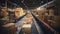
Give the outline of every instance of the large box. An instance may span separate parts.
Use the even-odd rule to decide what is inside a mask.
[[[55,23],[53,24],[57,25],[55,26],[60,28],[60,16],[54,16],[53,22],[54,20]]]

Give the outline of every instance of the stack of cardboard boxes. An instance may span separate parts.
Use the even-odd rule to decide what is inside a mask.
[[[17,8],[13,10],[16,12],[15,13],[15,17],[18,18],[22,17],[24,14],[25,16],[25,14],[22,8]]]
[[[8,10],[4,10],[8,8],[3,9],[5,8],[0,9],[1,10],[2,10],[0,13],[0,33],[3,34],[16,34],[17,28],[17,26],[13,23],[9,22],[9,18],[8,14],[9,16]]]

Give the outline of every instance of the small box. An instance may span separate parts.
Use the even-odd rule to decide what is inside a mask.
[[[22,32],[26,34],[31,34],[31,26],[32,28],[31,24],[24,24],[22,27]]]

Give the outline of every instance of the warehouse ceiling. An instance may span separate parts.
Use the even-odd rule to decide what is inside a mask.
[[[21,7],[25,9],[33,9],[43,5],[53,0],[0,0],[0,6],[6,6],[7,3],[7,7],[12,8]]]

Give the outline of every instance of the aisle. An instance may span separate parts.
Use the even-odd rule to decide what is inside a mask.
[[[32,32],[28,34],[43,34],[42,30],[41,29],[36,22],[36,21],[33,17],[31,13],[28,13],[28,14],[21,19],[21,20],[16,23],[16,24],[18,28],[17,34],[23,34],[25,33],[21,30],[23,27],[23,25],[26,25],[29,27],[27,24],[30,24],[32,28],[31,29],[30,31]],[[26,26],[24,26],[24,27],[25,27]],[[26,28],[26,30],[27,30],[27,29]],[[28,30],[28,32],[29,32],[29,31]]]
[[[31,34],[39,34],[36,27],[35,23],[33,21],[32,26]]]
[[[37,23],[35,19],[32,20],[34,20],[34,24],[37,30],[38,34],[44,34],[44,33],[41,28]],[[34,29],[35,29],[35,28],[34,27]]]
[[[17,34],[19,34],[19,32],[20,32],[24,21],[26,17],[25,16],[20,20],[16,23],[16,24],[18,28]]]

